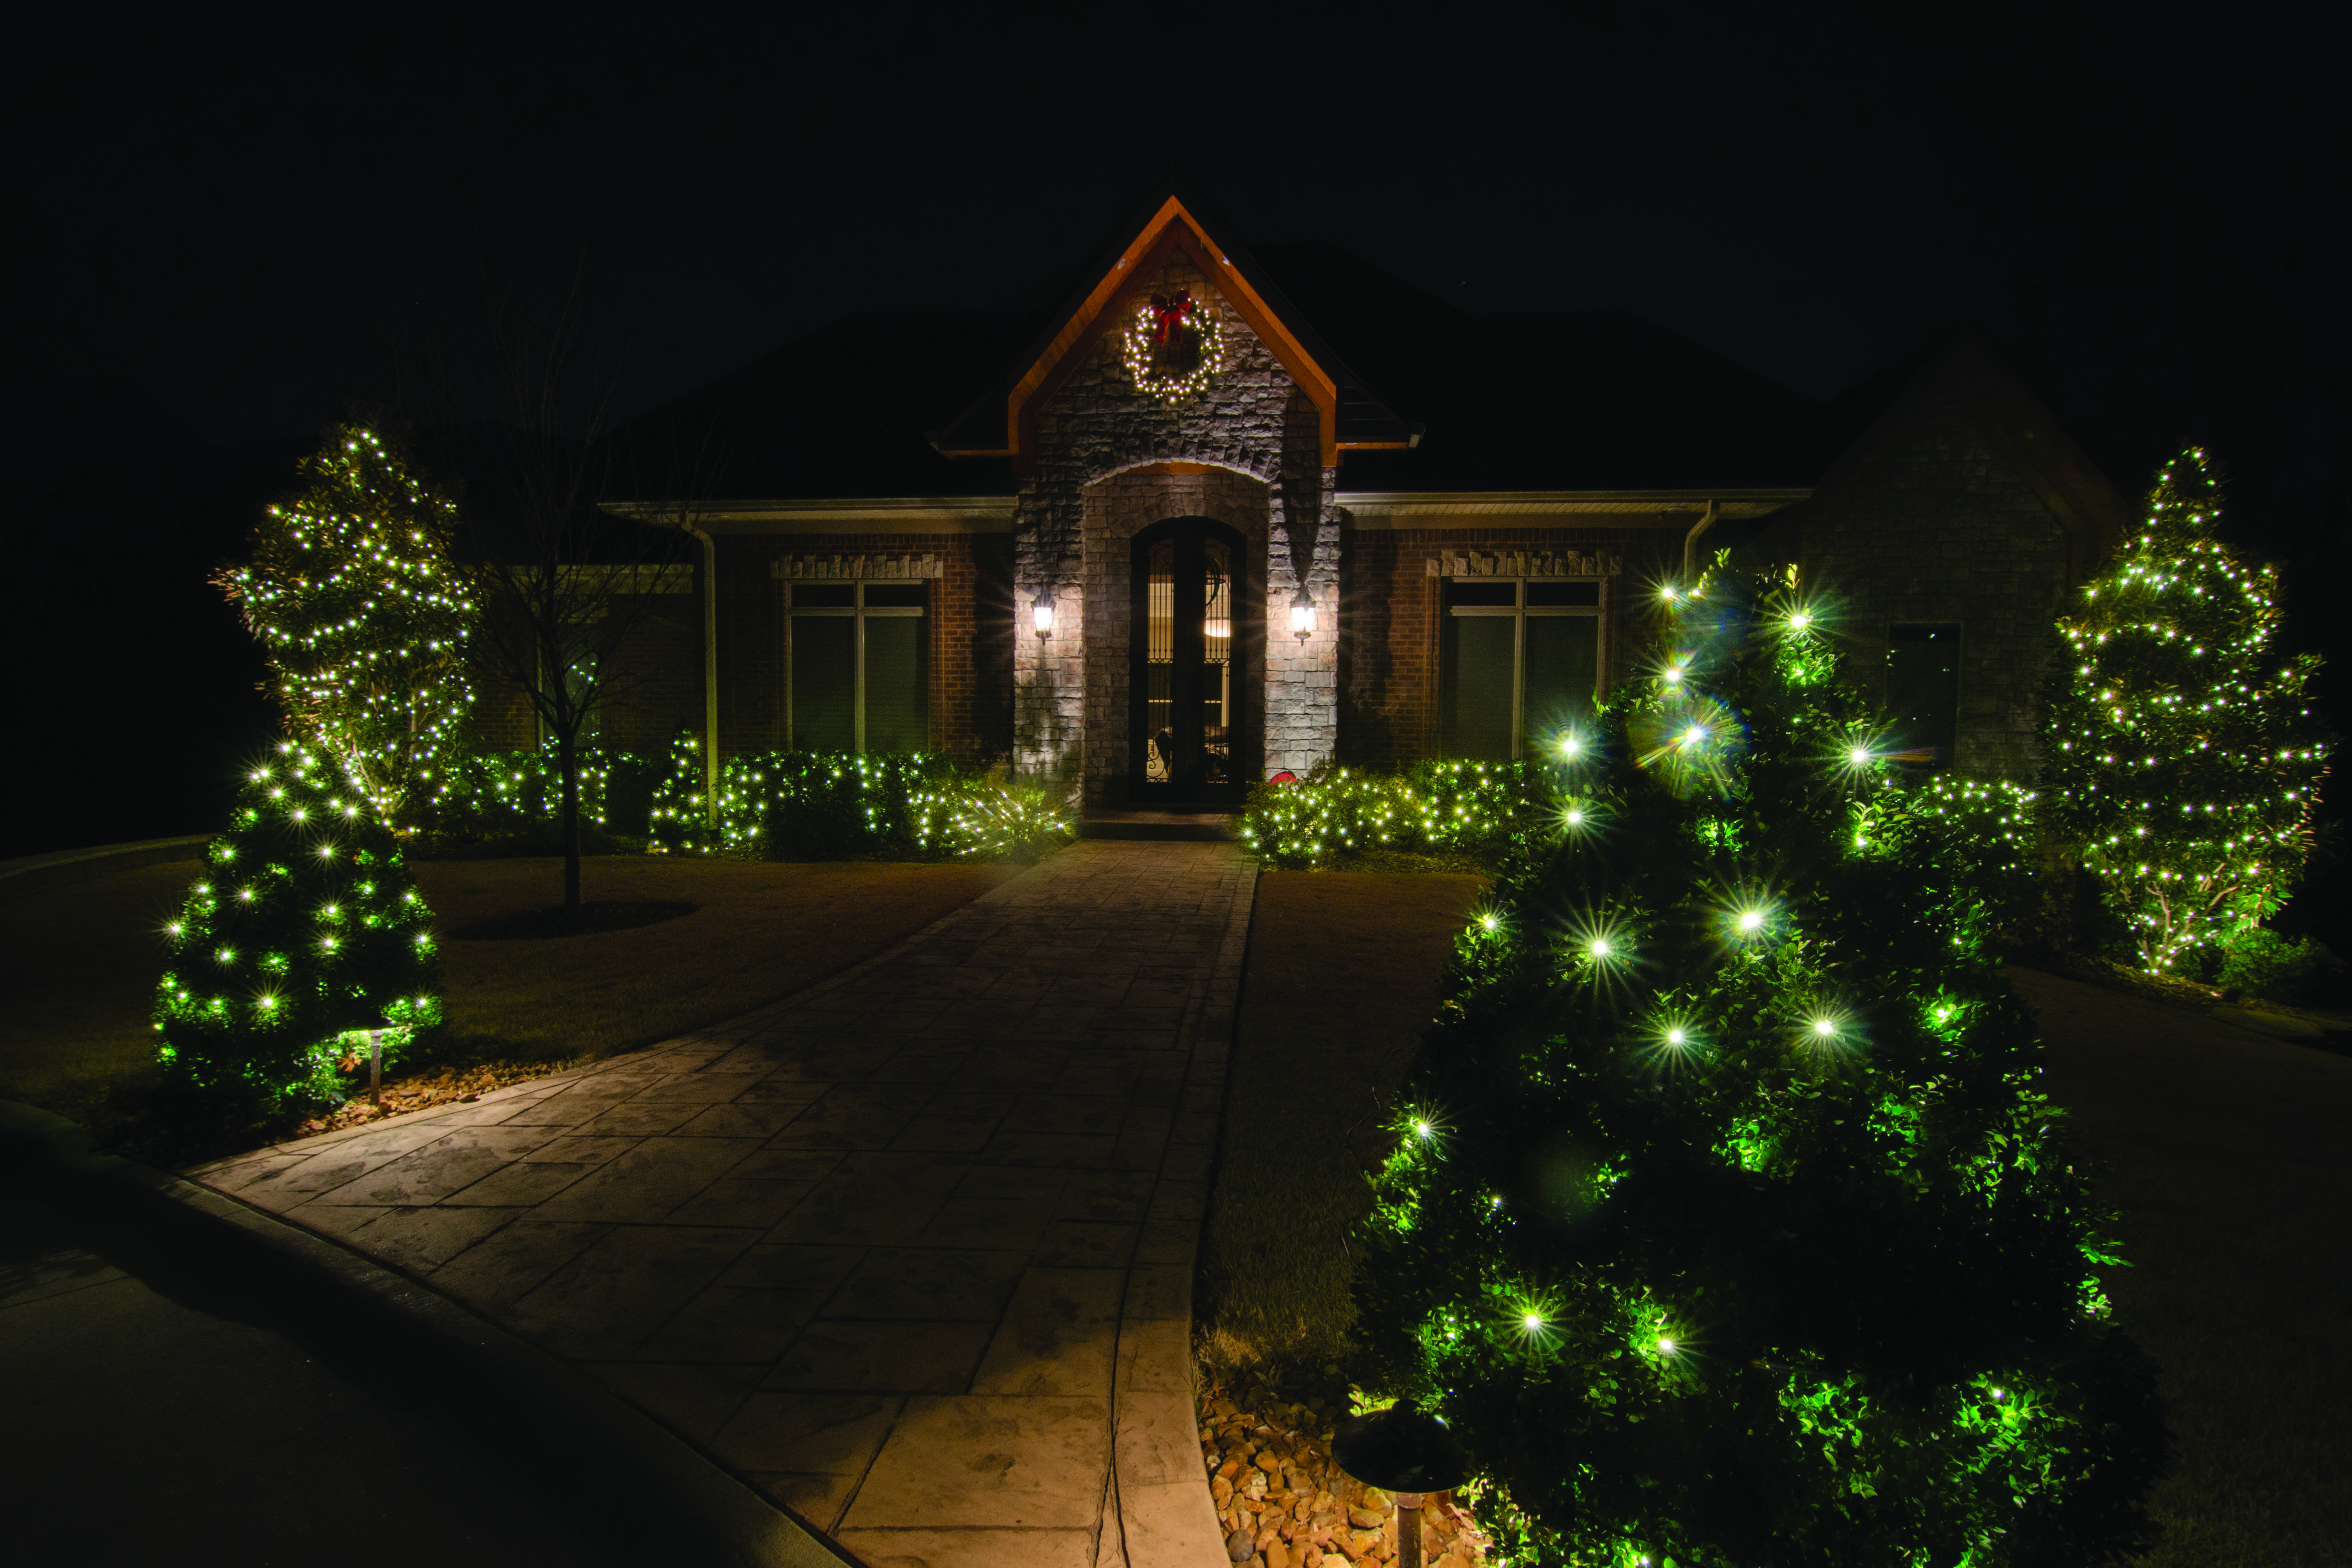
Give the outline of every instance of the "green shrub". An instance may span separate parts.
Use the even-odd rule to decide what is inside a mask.
[[[1948,821],[1955,830],[1953,871],[1966,877],[1997,930],[2012,936],[2023,936],[2037,918],[2035,791],[2010,781],[1937,773],[1910,786],[1916,810]]]
[[[2329,949],[2314,938],[2292,938],[2260,926],[2250,928],[2225,946],[2212,978],[2219,985],[2289,1006],[2315,1004],[2332,1000],[2341,986],[2346,966]]]
[[[189,890],[179,916],[166,927],[171,965],[160,982],[153,1019],[163,1039],[157,1054],[169,1080],[226,1114],[266,1115],[304,1102],[335,1099],[341,1086],[340,1061],[366,1052],[366,1031],[382,1030],[385,1060],[394,1059],[442,1017],[441,982],[427,909],[392,833],[370,810],[364,796],[314,752],[289,744],[270,765],[255,769],[241,793],[229,830],[208,846],[204,874]]]
[[[1244,841],[1272,864],[1297,868],[1325,863],[1349,852],[1385,850],[1411,853],[1459,852],[1489,857],[1506,852],[1515,834],[1541,821],[1550,802],[1552,768],[1548,763],[1434,761],[1418,762],[1392,774],[1342,768],[1305,782],[1254,787],[1241,826]]]
[[[537,749],[477,751],[463,757],[435,806],[440,833],[477,841],[525,840],[552,842],[560,823],[562,779],[558,751],[551,742]],[[628,752],[583,746],[578,755],[581,820],[590,837],[614,833],[644,836],[656,770],[653,764]]]
[[[2004,980],[1954,821],[1869,758],[1870,706],[1834,674],[1830,643],[1805,606],[1758,580],[1719,571],[1667,613],[1682,679],[1630,682],[1598,716],[1542,832],[1528,831],[1460,942],[1448,999],[1409,1074],[1360,1251],[1358,1383],[1433,1406],[1466,1445],[1512,1560],[1582,1567],[2084,1563],[2152,1537],[2142,1499],[2164,1460],[2153,1365],[2114,1324],[2100,1281],[2107,1219],[2038,1079],[2042,1056],[2031,1017]]]
[[[2104,572],[2083,587],[2058,622],[2069,648],[2067,679],[2053,682],[2044,741],[2045,820],[2105,886],[2106,901],[2128,921],[2142,969],[2167,972],[2205,943],[2230,943],[2286,904],[2310,854],[2312,817],[2327,768],[2327,746],[2307,689],[2322,665],[2317,654],[2284,655],[2272,646],[2284,622],[2276,569],[2247,558],[2221,534],[2220,481],[2204,452],[2193,448],[2164,465],[2147,499],[2146,520]]]
[[[940,754],[750,753],[730,758],[720,770],[716,829],[705,821],[700,797],[702,765],[698,741],[680,739],[672,773],[654,795],[653,837],[657,849],[676,852],[733,852],[775,860],[808,861],[874,856],[917,860],[951,857],[1031,860],[1068,837],[1068,825],[1043,790],[960,773],[953,760]]]

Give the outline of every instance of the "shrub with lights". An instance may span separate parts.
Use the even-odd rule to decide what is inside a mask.
[[[2144,968],[2168,970],[2201,944],[2231,945],[2284,905],[2306,856],[2326,754],[2305,690],[2321,665],[2317,654],[2285,657],[2269,649],[2281,620],[2276,569],[2247,561],[2220,538],[2221,488],[2205,453],[2190,449],[2159,471],[2142,527],[2106,571],[2084,588],[2060,624],[2074,661],[2072,678],[2053,698],[2045,751],[2049,819],[2129,925]]]
[[[429,912],[392,834],[347,778],[316,751],[289,742],[269,765],[256,769],[242,791],[229,827],[206,851],[205,870],[165,931],[170,956],[152,1017],[163,1040],[157,1054],[168,1078],[228,1114],[257,1116],[341,1095],[345,1062],[366,1057],[370,1032],[381,1030],[383,1057],[390,1061],[442,1018],[441,982]]]
[[[1417,763],[1391,775],[1343,768],[1303,782],[1259,785],[1253,789],[1240,829],[1244,842],[1269,862],[1297,869],[1324,864],[1352,852],[1386,851],[1412,853],[1499,854],[1525,825],[1540,819],[1549,794],[1549,764],[1435,760]]]
[[[268,510],[256,534],[252,564],[223,570],[214,583],[244,606],[246,623],[265,647],[280,681],[278,695],[298,733],[316,742],[353,779],[377,812],[396,821],[429,813],[431,802],[450,781],[473,696],[465,653],[478,612],[447,555],[457,514],[454,504],[415,476],[380,434],[360,426],[343,426],[301,465],[308,486],[299,496]]]
[[[1448,999],[1408,1079],[1392,1155],[1379,1173],[1358,1291],[1360,1384],[1434,1407],[1469,1447],[1513,1560],[1596,1568],[2079,1563],[2147,1539],[2141,1500],[2164,1454],[2150,1364],[2111,1322],[2098,1271],[2115,1260],[2057,1111],[2042,1095],[2035,1030],[1987,950],[1988,912],[1949,818],[1888,780],[1864,699],[1835,678],[1833,650],[1791,590],[1720,570],[1668,611],[1665,661],[1600,712],[1562,774],[1552,833],[1526,840],[1460,942]]]
[[[875,854],[910,859],[950,857],[1031,861],[1068,838],[1067,821],[1042,789],[960,773],[952,758],[936,753],[747,752],[726,759],[720,770],[715,827],[701,807],[702,762],[698,740],[682,737],[675,750],[671,773],[654,797],[653,832],[656,851],[705,854],[721,850],[777,860],[820,860]]]

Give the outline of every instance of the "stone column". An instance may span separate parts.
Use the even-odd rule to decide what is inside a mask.
[[[1059,547],[1075,529],[1052,514],[1063,510],[1033,491],[1023,496],[1015,518],[1014,561],[1014,768],[1024,779],[1043,780],[1056,788],[1076,787],[1082,761],[1085,669],[1084,598],[1076,564]],[[1041,638],[1034,628],[1034,605],[1042,596],[1054,607],[1051,635]]]
[[[1339,516],[1336,501],[1336,469],[1286,465],[1270,537],[1266,575],[1265,773],[1287,770],[1302,775],[1328,760],[1337,750]],[[1315,630],[1302,641],[1293,632],[1291,612],[1302,584],[1315,610]]]

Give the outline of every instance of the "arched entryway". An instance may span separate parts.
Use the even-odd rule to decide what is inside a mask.
[[[1207,518],[1192,516],[1160,522],[1139,532],[1132,541],[1129,797],[1137,803],[1220,804],[1240,801],[1255,771],[1256,740],[1250,664],[1242,654],[1255,643],[1247,622],[1247,559],[1240,532]]]

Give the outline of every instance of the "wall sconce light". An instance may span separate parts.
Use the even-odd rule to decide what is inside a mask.
[[[1033,601],[1033,620],[1036,634],[1041,641],[1051,638],[1055,614],[1055,609],[1050,593],[1042,592]]]
[[[1316,627],[1316,611],[1310,597],[1302,590],[1295,599],[1290,611],[1290,624],[1293,634],[1303,643],[1312,634]]]

